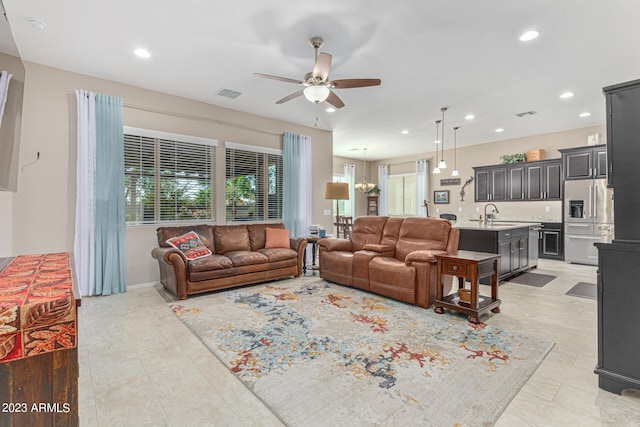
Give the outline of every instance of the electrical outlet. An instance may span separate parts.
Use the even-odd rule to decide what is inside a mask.
[[[324,214],[325,216],[329,216],[333,214],[332,213],[331,209],[324,209]]]
[[[480,208],[478,207],[476,207],[475,210],[478,214],[480,212]]]
[[[461,208],[460,206],[458,209],[458,212],[462,212],[463,210],[462,206]]]
[[[545,206],[545,212],[550,212],[550,206]]]
[[[440,213],[440,209],[438,208],[436,208],[436,213]]]

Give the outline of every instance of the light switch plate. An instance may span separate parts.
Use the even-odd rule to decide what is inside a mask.
[[[461,208],[460,206],[458,209],[459,212],[462,212],[463,210],[462,206]]]
[[[332,213],[331,209],[324,209],[324,215],[326,216],[330,216]]]
[[[550,206],[545,206],[545,212],[550,212]]]
[[[480,208],[478,207],[476,207],[475,210],[476,212],[480,212]]]

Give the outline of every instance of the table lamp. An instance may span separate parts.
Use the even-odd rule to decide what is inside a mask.
[[[339,223],[338,219],[339,215],[339,209],[338,200],[349,200],[349,192],[348,183],[332,182],[327,182],[325,188],[325,199],[332,200],[336,200],[336,227]]]

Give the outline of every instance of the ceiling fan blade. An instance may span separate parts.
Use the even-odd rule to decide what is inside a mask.
[[[302,84],[302,82],[298,80],[288,78],[259,73],[254,73],[255,76],[286,82],[298,84]]]
[[[331,82],[334,88],[338,89],[353,88],[366,87],[373,86],[377,86],[381,84],[381,79],[342,79],[340,80],[336,80]]]
[[[332,91],[330,91],[329,95],[326,100],[326,102],[327,102],[336,108],[341,108],[345,106],[344,102]]]
[[[303,95],[303,90],[299,90],[277,101],[276,100],[276,104],[281,104],[287,102],[300,96]]]
[[[330,72],[332,56],[326,53],[320,53],[313,68],[312,73],[313,78],[320,78],[324,83],[328,78]]]

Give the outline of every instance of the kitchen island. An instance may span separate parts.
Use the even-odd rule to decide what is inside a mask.
[[[534,222],[494,222],[462,221],[454,223],[454,227],[460,229],[459,249],[500,254],[499,280],[503,280],[538,266],[538,233],[541,224]]]

